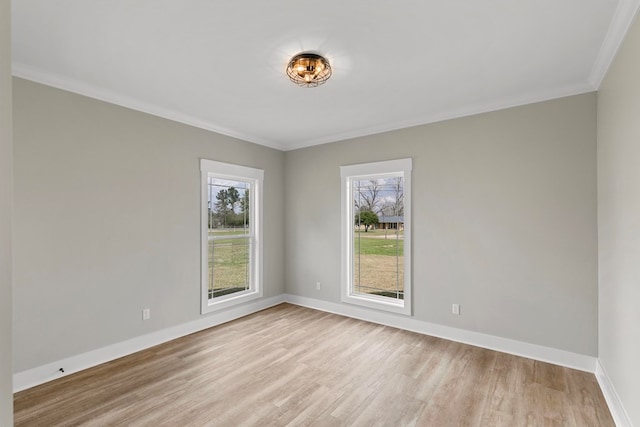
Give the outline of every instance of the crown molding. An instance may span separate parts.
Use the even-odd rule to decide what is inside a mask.
[[[640,0],[620,0],[615,11],[608,30],[590,74],[589,81],[595,89],[599,88],[620,47],[626,35],[638,12],[640,5]]]
[[[245,141],[261,145],[281,151],[288,151],[382,133],[449,120],[511,108],[596,91],[595,87],[587,82],[574,85],[569,85],[542,92],[535,92],[513,97],[507,97],[487,103],[479,103],[429,115],[419,118],[383,124],[335,134],[320,138],[298,141],[292,144],[277,142],[223,127],[195,117],[141,101],[131,97],[86,84],[79,81],[36,69],[14,61],[13,66],[13,75],[18,77],[53,87],[159,117]]]
[[[569,85],[542,92],[535,92],[514,97],[507,97],[487,103],[480,103],[437,113],[419,118],[360,129],[332,135],[326,137],[299,142],[295,147],[286,148],[285,152],[308,147],[378,134],[460,118],[498,111],[556,99],[588,93],[597,91],[590,83],[586,82],[581,84]]]
[[[79,81],[41,70],[13,61],[12,68],[13,76],[28,80],[109,103],[198,128],[210,131],[247,142],[254,143],[282,151],[287,148],[281,144],[252,135],[227,128],[218,125],[189,115],[136,99],[132,97],[84,83]]]

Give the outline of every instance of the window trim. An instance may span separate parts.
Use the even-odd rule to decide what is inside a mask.
[[[412,232],[411,221],[411,180],[412,162],[411,158],[342,166],[340,168],[341,180],[341,301],[343,302],[405,315],[412,315],[412,303],[411,236]],[[353,207],[353,197],[352,180],[358,179],[388,175],[398,174],[403,173],[404,184],[404,300],[397,300],[387,297],[357,293],[353,292],[353,270],[354,266],[353,251],[353,218],[355,214]]]
[[[200,182],[201,192],[201,224],[200,228],[201,244],[201,315],[223,309],[263,296],[263,193],[264,170],[206,159],[200,159],[201,178]],[[207,179],[209,175],[223,179],[233,179],[252,182],[252,189],[249,195],[250,199],[250,224],[253,228],[250,234],[252,238],[252,247],[250,257],[250,286],[248,290],[209,299],[208,292],[208,205]]]

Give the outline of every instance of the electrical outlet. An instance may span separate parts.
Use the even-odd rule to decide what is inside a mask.
[[[150,309],[148,308],[142,310],[142,319],[144,320],[146,320],[150,319]]]
[[[452,306],[451,310],[452,314],[456,315],[460,315],[460,305],[458,304],[452,304]]]
[[[321,288],[321,284],[320,282],[316,282],[316,290],[320,290]]]

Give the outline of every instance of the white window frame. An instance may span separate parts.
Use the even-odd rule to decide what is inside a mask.
[[[342,237],[341,264],[341,301],[347,303],[407,315],[412,315],[412,304],[411,235],[411,180],[412,158],[350,165],[340,167],[341,177],[341,208],[342,218],[341,233]],[[355,214],[353,206],[353,181],[370,178],[381,178],[387,176],[396,176],[402,174],[404,181],[404,296],[402,300],[393,298],[353,292],[353,283],[354,261],[353,254],[354,219]]]
[[[205,159],[201,159],[200,163],[201,175],[201,313],[203,314],[233,306],[251,300],[263,297],[263,264],[262,260],[263,254],[263,199],[262,194],[263,190],[264,170]],[[208,205],[207,180],[208,176],[223,179],[246,181],[251,182],[251,190],[249,194],[250,218],[249,222],[251,242],[250,263],[250,282],[247,290],[209,299],[208,294]]]

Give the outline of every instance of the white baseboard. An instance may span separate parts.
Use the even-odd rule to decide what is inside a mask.
[[[165,329],[54,362],[14,374],[13,380],[14,393],[145,349],[192,333],[236,319],[284,302],[307,307],[402,329],[529,358],[592,373],[596,372],[596,358],[579,354],[523,342],[436,324],[402,316],[362,308],[348,304],[341,304],[287,294],[259,300],[177,326]],[[60,367],[65,372],[59,372]]]
[[[524,357],[592,373],[596,370],[596,357],[589,356],[538,345],[485,334],[436,324],[411,318],[358,307],[353,305],[328,302],[294,295],[286,294],[285,301],[293,304],[341,315],[432,336]]]
[[[68,358],[14,374],[13,378],[14,392],[21,391],[70,374],[143,350],[162,343],[236,319],[279,304],[285,301],[285,295],[281,295],[258,300],[217,313],[205,316],[194,321],[144,335]],[[60,368],[64,368],[64,372],[60,372]]]
[[[595,374],[615,423],[617,427],[634,427],[611,381],[603,367],[599,358],[597,361]]]
[[[597,358],[538,345],[422,321],[412,318],[362,308],[348,304],[335,303],[288,294],[282,294],[277,296],[263,299],[204,317],[188,323],[165,329],[54,362],[25,371],[16,373],[13,378],[14,392],[21,391],[44,383],[154,346],[180,337],[231,321],[284,302],[389,326],[524,357],[584,371],[594,373],[601,388],[617,427],[632,427],[632,424],[606,372]]]

